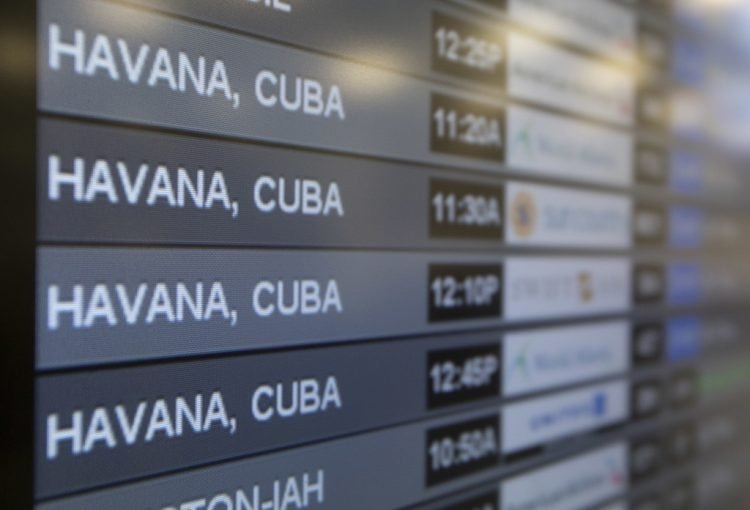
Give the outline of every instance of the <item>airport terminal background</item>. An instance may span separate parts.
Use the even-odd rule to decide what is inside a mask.
[[[750,508],[749,327],[750,4],[734,0],[39,0],[36,4],[36,247],[33,457],[33,500],[37,510],[391,510],[740,510]]]

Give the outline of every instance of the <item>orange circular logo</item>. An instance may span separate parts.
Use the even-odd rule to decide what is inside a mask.
[[[511,221],[513,230],[516,236],[523,238],[529,237],[535,230],[537,219],[537,210],[531,193],[522,191],[515,194],[511,202]]]

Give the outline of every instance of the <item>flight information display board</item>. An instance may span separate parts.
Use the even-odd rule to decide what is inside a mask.
[[[34,497],[36,509],[245,510],[383,509],[500,510],[688,509],[745,508],[750,446],[742,432],[750,422],[741,399],[750,387],[750,359],[744,346],[750,290],[746,161],[721,148],[697,110],[706,105],[709,60],[695,62],[710,39],[697,14],[666,2],[519,0],[38,0],[37,229],[34,450]]]

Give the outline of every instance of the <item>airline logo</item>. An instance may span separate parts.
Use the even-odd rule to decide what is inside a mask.
[[[508,92],[511,97],[529,101],[625,126],[630,126],[634,123],[635,101],[635,87],[633,75],[615,66],[597,61],[517,33],[508,36]]]
[[[605,0],[578,0],[571,2],[556,0],[510,0],[507,7],[510,17],[521,24],[584,48],[621,61],[630,62],[634,60],[636,45],[636,29],[635,16],[632,10]]]
[[[562,179],[611,185],[628,186],[633,180],[633,140],[631,135],[610,129],[519,106],[510,106],[507,112],[507,141],[506,156],[508,165],[516,170],[550,176]]]
[[[606,447],[511,478],[501,483],[501,510],[576,510],[588,507],[625,493],[628,485],[628,472],[627,449],[625,443],[617,443]],[[607,510],[621,508],[615,504],[607,507]]]
[[[575,191],[562,188],[516,183],[511,183],[506,186],[506,242],[512,245],[523,245],[569,247],[588,247],[620,249],[629,247],[631,243],[630,224],[632,213],[632,203],[630,199],[620,195]]]
[[[627,311],[630,306],[631,282],[631,269],[629,261],[624,258],[512,257],[506,261],[506,276],[504,290],[505,317],[511,320],[550,318]]]
[[[613,375],[618,375],[627,371],[630,363],[629,326],[625,320],[588,325],[541,329],[505,335],[503,343],[503,394],[509,397]]]
[[[594,430],[626,420],[629,413],[629,395],[627,384],[623,381],[609,383],[536,398],[507,406],[502,415],[502,447],[504,455],[514,453],[552,441]]]

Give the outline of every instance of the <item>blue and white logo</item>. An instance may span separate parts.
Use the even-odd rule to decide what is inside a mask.
[[[629,339],[630,333],[629,325],[624,321],[609,321],[591,324],[538,329],[506,334],[503,341],[503,392],[505,396],[514,396],[554,388],[603,377],[618,375],[627,371],[630,359]]]
[[[629,414],[629,389],[625,380],[618,381],[536,398],[507,406],[502,415],[503,454],[517,452],[551,441],[597,429],[626,420]]]
[[[554,427],[565,421],[585,419],[598,419],[606,415],[607,407],[607,395],[602,392],[597,392],[590,398],[581,402],[576,402],[564,405],[560,407],[531,417],[529,421],[529,428],[533,431],[548,427]]]

